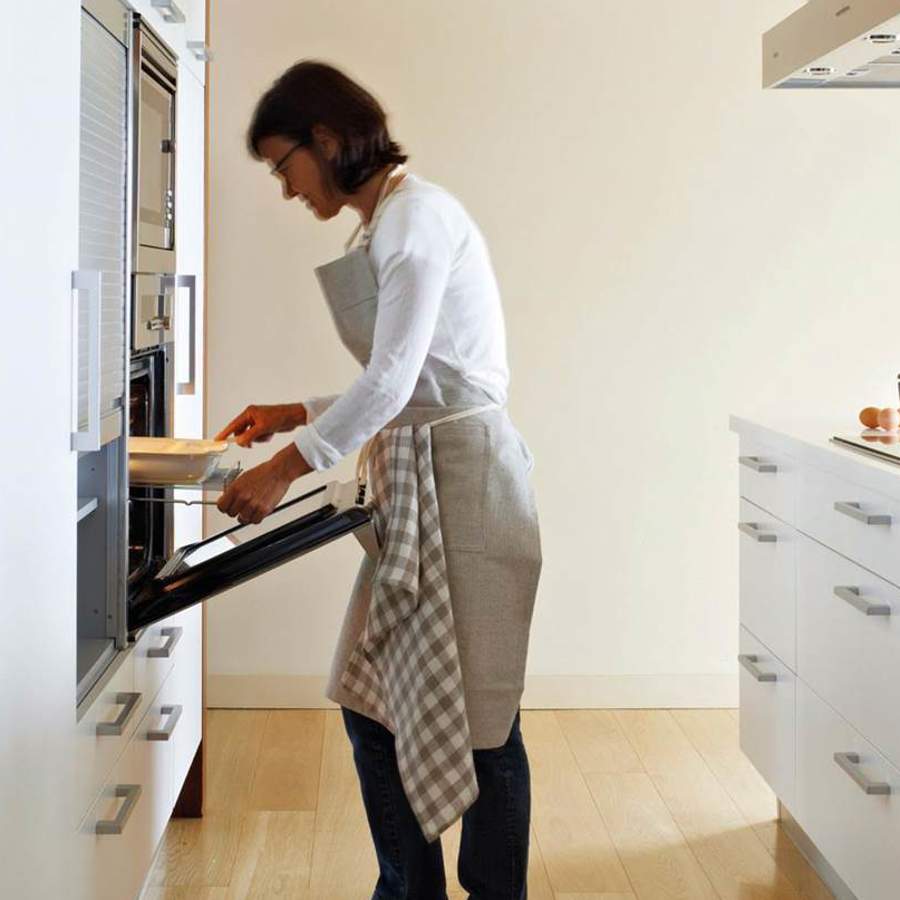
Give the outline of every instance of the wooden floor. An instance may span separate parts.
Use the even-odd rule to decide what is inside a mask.
[[[522,710],[521,727],[531,767],[532,823],[528,895],[531,900],[700,900],[761,900],[765,898],[828,898],[832,897],[775,821],[775,797],[738,749],[737,710]],[[201,820],[171,820],[143,900],[235,900],[239,898],[299,898],[306,900],[369,900],[378,874],[350,748],[339,710],[210,710],[208,717],[207,815]],[[460,822],[442,836],[450,898],[467,898],[455,877]]]

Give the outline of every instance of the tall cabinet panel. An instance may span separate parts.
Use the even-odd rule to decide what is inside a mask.
[[[127,450],[124,430],[126,302],[127,183],[126,178],[128,103],[127,47],[129,35],[127,11],[120,2],[88,3],[81,13],[81,46],[79,172],[78,354],[78,428],[73,437],[73,446],[78,452],[78,597],[76,701],[82,700],[117,652],[116,638],[125,625],[119,621],[123,586],[125,511],[123,495],[127,490]]]
[[[19,4],[5,21],[0,59],[0,102],[4,118],[4,138],[0,144],[4,173],[2,214],[3,301],[10,325],[0,363],[5,422],[16,424],[0,447],[0,590],[4,619],[0,635],[0,805],[0,843],[6,863],[0,872],[0,896],[25,900],[69,896],[72,855],[71,829],[74,770],[69,737],[74,722],[76,463],[70,437],[75,416],[72,377],[74,296],[71,273],[78,268],[78,155],[80,12],[77,4]]]
[[[99,382],[100,396],[101,444],[121,433],[122,403],[124,384],[125,224],[126,132],[127,98],[126,87],[126,49],[120,39],[124,37],[124,28],[117,37],[85,11],[82,21],[82,65],[80,111],[79,230],[79,269],[101,273],[101,292]],[[88,427],[89,304],[81,304],[79,325],[79,429]]]

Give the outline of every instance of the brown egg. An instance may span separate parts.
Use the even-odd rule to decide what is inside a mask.
[[[878,419],[880,408],[868,407],[859,412],[859,420],[865,427],[870,428],[878,427]]]
[[[894,408],[883,408],[878,415],[878,426],[887,431],[895,431],[900,423],[900,411]]]

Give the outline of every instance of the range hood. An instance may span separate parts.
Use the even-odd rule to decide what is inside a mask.
[[[763,35],[763,87],[779,89],[804,88],[822,89],[843,88],[900,88],[900,0],[809,0],[801,8]]]

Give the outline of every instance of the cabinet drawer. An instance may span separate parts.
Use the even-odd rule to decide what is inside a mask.
[[[796,465],[793,460],[783,452],[742,435],[740,439],[738,460],[740,495],[763,509],[789,523],[794,523]]]
[[[740,622],[779,657],[791,669],[795,669],[795,557],[797,533],[793,528],[745,500],[741,500],[739,513],[740,539],[739,567],[740,575]]]
[[[900,765],[900,652],[900,589],[874,575],[807,537],[799,536],[797,551],[797,673],[819,694],[896,765]]]
[[[795,784],[795,676],[773,653],[745,629],[740,628],[740,671],[739,680],[740,702],[740,745],[742,750],[778,796],[790,807],[794,796]]]
[[[797,820],[859,900],[895,900],[900,879],[900,774],[857,732],[801,680],[797,689]],[[857,754],[844,764],[861,779],[871,783],[871,790],[885,785],[891,794],[868,793],[835,759],[835,754]]]
[[[118,668],[97,697],[77,723],[74,743],[76,782],[75,786],[77,818],[72,820],[70,827],[74,829],[100,790],[120,756],[124,752],[140,718],[140,709],[143,698],[136,696],[134,685],[134,667],[131,653],[122,651]]]
[[[179,648],[179,657],[167,682],[171,702],[182,706],[182,715],[173,736],[173,804],[176,802],[200,742],[202,734],[202,606],[199,604],[179,614],[178,619],[185,629],[182,644]]]
[[[82,844],[81,852],[87,855],[87,877],[90,883],[84,894],[95,900],[121,900],[138,896],[171,809],[171,749],[167,742],[147,740],[149,729],[159,727],[161,718],[155,701],[135,730],[135,734],[102,790],[100,796],[79,826],[78,839]],[[97,822],[106,823],[106,827],[119,833],[97,833]]]
[[[149,626],[142,631],[133,650],[135,690],[141,693],[144,699],[143,711],[150,699],[154,697],[173,666],[181,651],[181,642],[184,635],[184,626],[178,621],[178,616],[174,616],[159,623]]]
[[[900,584],[900,503],[883,495],[821,470],[805,466],[800,477],[797,508],[797,527],[817,540],[895,584]]]

